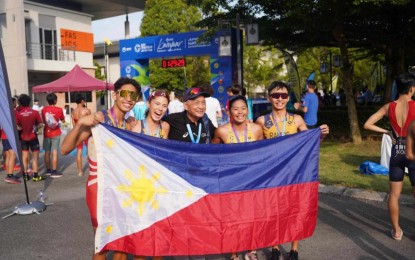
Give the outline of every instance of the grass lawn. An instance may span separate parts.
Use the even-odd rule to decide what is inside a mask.
[[[361,145],[355,145],[351,142],[343,143],[326,140],[322,142],[320,152],[320,170],[319,175],[320,183],[327,185],[337,185],[347,187],[359,188],[369,190],[385,192],[389,191],[389,181],[388,176],[382,176],[374,175],[372,176],[360,174],[359,167],[362,162],[368,160],[376,163],[380,163],[380,155],[381,141],[377,141],[369,140],[363,141]],[[412,194],[412,189],[408,177],[405,175],[403,193],[406,194]]]

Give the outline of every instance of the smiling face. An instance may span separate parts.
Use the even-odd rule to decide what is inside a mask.
[[[153,121],[157,122],[161,120],[161,119],[165,114],[167,110],[168,106],[169,103],[167,98],[162,96],[156,96],[158,97],[153,97],[148,103],[147,101],[147,106],[149,110],[149,114],[148,115]]]
[[[186,101],[184,104],[185,109],[187,112],[188,117],[193,121],[197,121],[198,119],[202,118],[206,110],[206,103],[205,98],[204,96],[200,96],[196,98],[195,99]]]
[[[284,88],[274,88],[271,92],[268,98],[268,99],[272,105],[274,110],[281,110],[286,109],[287,104],[289,100],[288,90],[287,89],[283,87]],[[278,95],[273,95],[273,94],[277,94]]]
[[[115,102],[115,106],[121,111],[124,113],[126,113],[132,109],[135,104],[137,100],[137,98],[136,98],[138,95],[136,87],[135,87],[131,84],[125,84],[119,89],[115,92],[113,94],[113,98]]]
[[[248,113],[248,108],[246,103],[244,100],[240,99],[233,102],[231,107],[230,110],[230,114],[233,122],[237,124],[240,124],[245,123]]]

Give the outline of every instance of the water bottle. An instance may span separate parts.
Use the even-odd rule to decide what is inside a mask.
[[[45,196],[43,190],[40,190],[38,196],[38,201],[44,202],[45,198]]]

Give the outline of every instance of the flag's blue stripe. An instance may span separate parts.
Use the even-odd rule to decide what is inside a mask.
[[[113,133],[132,145],[193,185],[199,187],[209,193],[218,193],[232,191],[257,189],[282,186],[315,181],[318,179],[318,166],[320,129],[316,129],[302,132],[294,135],[255,142],[236,144],[195,144],[170,140],[164,140],[144,135],[121,130],[106,125],[102,125]]]

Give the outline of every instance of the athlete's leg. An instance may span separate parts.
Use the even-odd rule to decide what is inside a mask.
[[[391,223],[394,231],[394,235],[395,237],[399,237],[401,233],[401,229],[399,225],[399,200],[403,185],[402,181],[398,182],[390,181],[390,189],[388,202],[388,206]]]

